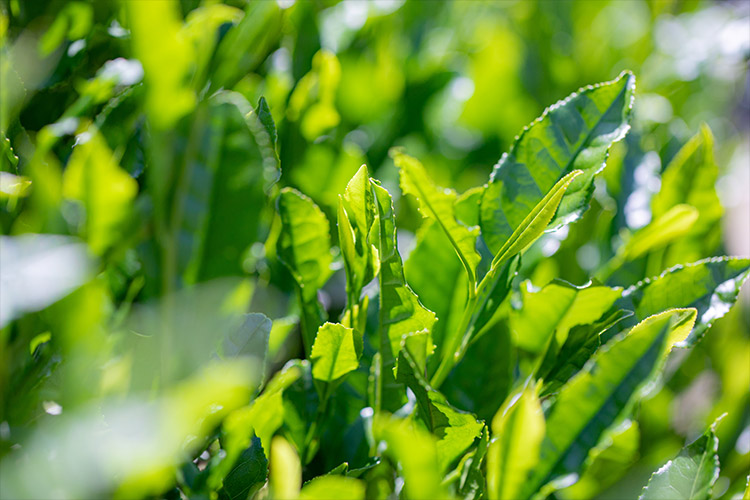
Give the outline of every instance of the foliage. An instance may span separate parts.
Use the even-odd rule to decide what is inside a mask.
[[[750,337],[738,303],[750,270],[750,258],[728,256],[715,148],[735,140],[717,118],[727,106],[716,82],[692,89],[702,99],[688,100],[675,75],[657,73],[647,55],[660,53],[629,19],[666,29],[662,6],[636,2],[537,4],[297,2],[128,1],[116,3],[12,1],[0,8],[0,268],[0,498],[410,499],[565,499],[615,496],[708,498],[747,494]],[[631,72],[573,38],[567,54],[549,51],[549,21],[562,12],[572,36],[585,25],[601,43],[630,56]],[[666,99],[668,94],[686,121],[654,112]],[[679,16],[722,12],[709,5]],[[542,111],[540,106],[586,84],[576,91]],[[708,117],[719,139],[695,118]],[[697,64],[706,82],[716,76]],[[648,170],[653,157],[665,168]]]

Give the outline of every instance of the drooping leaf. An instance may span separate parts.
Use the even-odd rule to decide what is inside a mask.
[[[556,226],[571,222],[583,214],[593,193],[594,176],[603,169],[611,145],[622,138],[628,132],[635,84],[635,77],[630,72],[624,72],[614,81],[583,88],[547,109],[542,116],[521,132],[508,153],[504,155],[495,167],[482,199],[481,212],[482,235],[491,251],[496,254],[533,209],[559,180],[575,169],[581,170],[584,174],[575,181],[566,194],[551,225]]]
[[[716,426],[721,417],[710,426],[703,435],[690,444],[684,447],[676,458],[668,462],[652,474],[648,483],[644,488],[639,500],[647,500],[669,498],[679,498],[689,500],[707,500],[712,498],[712,489],[719,476],[718,439],[716,435]]]
[[[323,475],[315,478],[303,486],[299,496],[299,500],[364,500],[365,496],[365,485],[361,480],[351,477],[331,475]]]
[[[741,287],[750,275],[750,259],[724,257],[707,259],[687,265],[678,265],[664,272],[658,277],[647,279],[627,289],[623,295],[623,307],[633,309],[636,313],[635,318],[639,320],[670,307],[691,307],[697,309],[697,318],[695,326],[689,337],[678,347],[690,347],[700,340],[715,321],[725,315],[737,299]]]
[[[125,223],[132,209],[132,203],[138,191],[137,183],[128,173],[120,168],[104,139],[96,129],[91,127],[81,135],[86,139],[81,139],[73,151],[63,176],[63,197],[81,202],[85,210],[83,234],[95,254],[102,254],[120,239]]]
[[[362,341],[361,332],[356,332],[352,329],[339,324],[325,323],[318,330],[312,349],[311,358],[313,362],[312,374],[315,379],[330,383],[334,382],[350,372],[357,369],[359,365],[359,359],[362,353]]]
[[[317,299],[317,291],[327,280],[331,274],[330,266],[333,260],[330,248],[329,224],[325,215],[310,198],[291,188],[284,188],[279,195],[277,205],[282,224],[281,233],[277,242],[277,251],[279,258],[291,272],[298,286],[303,315],[302,320],[303,339],[306,351],[309,355],[318,328],[322,321],[323,314]]]
[[[382,378],[382,408],[393,412],[403,404],[403,391],[395,381],[392,371],[401,346],[401,340],[407,334],[419,332],[430,332],[436,319],[435,314],[422,306],[417,297],[405,281],[401,258],[396,243],[396,231],[395,218],[391,196],[385,189],[373,182],[371,187],[374,191],[378,216],[380,269],[380,354],[382,358],[382,368],[380,374]],[[428,340],[425,344],[425,348],[432,352],[432,341]],[[426,358],[428,352],[414,354]]]
[[[493,499],[520,498],[526,478],[538,463],[542,443],[545,433],[545,421],[540,402],[537,396],[537,388],[527,387],[523,392],[498,411],[492,422],[492,434],[495,439],[491,442],[487,454],[487,475],[488,498]]]
[[[457,197],[455,191],[440,188],[434,185],[421,163],[416,159],[397,150],[392,150],[391,154],[397,167],[400,167],[400,182],[403,193],[413,195],[419,203],[420,210],[424,216],[432,218],[445,233],[463,265],[468,277],[469,286],[473,288],[476,282],[476,269],[481,259],[476,249],[477,228],[471,229],[457,220],[455,210],[455,205]]]
[[[546,420],[546,434],[542,444],[541,459],[524,485],[520,497],[529,497],[540,487],[556,478],[578,471],[592,448],[596,445],[604,431],[616,422],[619,416],[638,395],[640,390],[663,364],[665,356],[671,347],[686,338],[695,321],[696,313],[695,309],[673,309],[651,316],[637,325],[625,335],[617,337],[599,350],[579,373],[562,388],[555,404]]]

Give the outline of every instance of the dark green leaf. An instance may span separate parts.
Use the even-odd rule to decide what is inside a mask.
[[[715,432],[719,417],[702,436],[682,449],[679,455],[674,459],[669,461],[655,472],[654,472],[638,500],[646,500],[672,498],[678,498],[688,500],[707,500],[712,498],[712,489],[719,476],[718,439]]]
[[[233,469],[228,473],[223,482],[223,490],[231,500],[244,500],[250,497],[265,484],[268,474],[268,461],[258,438],[253,438],[250,446],[242,452]]]
[[[482,235],[491,251],[496,254],[531,211],[559,180],[576,168],[584,174],[573,183],[562,201],[551,226],[566,224],[580,217],[586,209],[593,192],[594,176],[603,169],[611,144],[622,139],[628,131],[635,84],[634,75],[624,71],[615,81],[584,88],[548,108],[540,118],[522,131],[512,146],[495,167],[482,200],[481,213]]]

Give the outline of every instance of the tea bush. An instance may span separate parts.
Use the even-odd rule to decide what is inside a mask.
[[[635,73],[625,70],[612,80],[583,87],[549,107],[511,139],[535,107],[532,96],[559,99],[575,78],[592,76],[604,56],[575,67],[576,48],[558,56],[531,27],[564,9],[573,34],[596,13],[596,27],[645,16],[657,32],[667,22],[645,4],[456,4],[406,3],[127,1],[117,3],[10,1],[0,16],[2,165],[0,331],[0,496],[4,498],[407,499],[680,498],[749,497],[750,334],[736,302],[750,271],[750,258],[727,256],[713,135],[709,125],[695,126],[689,139],[662,112],[666,106],[644,59],[630,61],[650,77],[649,92],[637,91]],[[723,96],[703,65],[697,102],[672,95],[677,112],[720,115]],[[648,55],[648,38],[613,28],[618,48]],[[731,26],[733,11],[710,6],[681,16],[722,15]],[[557,76],[555,84],[533,91],[534,69]],[[524,43],[531,58],[525,71],[514,55]],[[507,25],[508,18],[529,29],[525,39]],[[491,171],[486,161],[505,149]]]

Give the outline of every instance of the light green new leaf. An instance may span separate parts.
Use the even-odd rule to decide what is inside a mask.
[[[283,437],[277,436],[273,440],[271,445],[269,483],[272,498],[287,500],[293,500],[297,498],[299,494],[302,481],[302,469],[299,457],[293,447]]]
[[[299,500],[365,500],[365,483],[361,480],[350,477],[333,475],[325,475],[314,478],[304,485],[299,496]]]
[[[567,339],[569,330],[574,326],[590,324],[596,321],[606,312],[622,294],[622,289],[602,286],[590,286],[577,287],[561,281],[554,281],[537,292],[530,291],[527,287],[522,287],[523,307],[519,310],[512,310],[509,319],[516,345],[530,352],[540,352],[548,343],[554,334],[557,345],[562,346]]]
[[[132,210],[132,203],[138,191],[137,182],[124,170],[120,168],[101,134],[91,126],[87,131],[82,134],[78,145],[74,147],[69,161],[63,175],[63,197],[81,202],[86,212],[83,232],[93,252],[100,255],[121,238],[123,226]]]
[[[186,84],[194,57],[193,48],[188,38],[179,34],[182,27],[179,3],[175,0],[166,0],[155,2],[125,2],[128,22],[132,35],[133,52],[143,66],[146,89],[146,109],[150,121],[158,129],[165,130],[172,126],[176,121],[194,108],[196,101],[195,93]]]
[[[540,402],[537,395],[537,388],[527,387],[521,394],[499,410],[492,422],[493,440],[490,444],[487,456],[487,478],[488,496],[491,500],[519,498],[527,477],[539,461],[541,445],[545,432],[545,421]]]
[[[681,204],[673,207],[646,226],[635,233],[621,249],[622,258],[627,261],[633,260],[652,250],[660,248],[687,233],[698,219],[699,213],[697,209],[689,205]]]
[[[552,226],[568,223],[580,217],[586,209],[593,193],[594,176],[604,168],[610,146],[628,133],[636,78],[631,73],[624,72],[613,81],[584,88],[548,108],[543,115],[521,132],[508,153],[504,154],[494,169],[482,199],[481,212],[481,225],[482,235],[491,251],[496,254],[533,209],[559,180],[575,169],[583,170],[583,175],[571,186],[561,203]]]
[[[445,233],[461,261],[466,271],[472,292],[476,282],[476,269],[481,259],[476,249],[477,228],[469,228],[457,220],[455,210],[455,205],[457,197],[455,191],[435,186],[422,165],[418,160],[397,150],[391,150],[391,155],[396,165],[400,170],[400,182],[403,193],[413,195],[419,203],[421,212],[424,216],[433,218],[439,225]]]
[[[315,379],[330,383],[335,381],[352,371],[357,369],[359,365],[359,358],[362,352],[362,334],[340,324],[324,323],[318,330],[312,349],[311,358],[313,362],[312,374]]]
[[[310,198],[291,188],[283,188],[277,200],[277,208],[281,222],[281,231],[277,244],[277,254],[282,263],[288,268],[297,283],[302,311],[301,328],[306,353],[309,355],[317,330],[323,319],[323,313],[317,299],[317,291],[327,280],[331,274],[330,266],[333,259],[330,249],[329,223],[325,215]]]
[[[370,233],[374,223],[375,215],[374,197],[366,165],[362,165],[347,185],[344,195],[339,197],[339,201],[337,214],[338,222],[339,243],[344,259],[344,265],[347,278],[347,296],[350,303],[347,307],[351,309],[358,304],[362,289],[377,273],[379,269],[377,251],[370,242]]]
[[[412,421],[398,419],[385,414],[376,414],[373,423],[373,435],[377,441],[384,441],[387,445],[384,454],[393,462],[399,465],[403,475],[404,492],[407,498],[422,499],[449,499],[450,495],[442,484],[443,477],[439,463],[436,440],[433,436],[416,425]]]
[[[493,259],[491,271],[503,264],[513,256],[521,252],[542,235],[558,209],[566,191],[577,177],[584,174],[581,170],[574,170],[558,181],[550,190],[517,226],[510,236],[504,242]]]
[[[711,255],[721,240],[721,227],[718,223],[724,212],[715,188],[718,175],[718,168],[715,162],[713,152],[714,140],[711,132],[707,125],[703,125],[699,133],[690,139],[673,158],[667,166],[661,176],[661,189],[652,200],[652,211],[654,218],[658,218],[674,207],[680,204],[687,204],[696,208],[699,214],[687,238],[683,238],[680,243],[669,248],[666,265],[690,262]]]
[[[682,449],[678,456],[661,467],[652,475],[648,483],[644,488],[639,500],[652,500],[670,498],[678,498],[686,500],[707,500],[712,498],[712,489],[719,476],[718,439],[715,432],[717,424],[722,417],[718,418],[702,436]]]
[[[696,313],[695,309],[672,309],[650,317],[638,324],[626,334],[615,338],[596,353],[581,371],[562,388],[555,404],[546,420],[546,433],[542,446],[541,459],[530,478],[524,485],[520,498],[528,498],[543,485],[561,476],[578,471],[591,449],[595,446],[606,429],[615,424],[619,416],[638,395],[641,388],[651,380],[655,372],[661,367],[670,348],[687,337],[695,321]]]
[[[437,447],[438,459],[442,473],[446,472],[450,465],[470,447],[481,434],[484,424],[478,421],[473,415],[459,410],[450,405],[443,395],[431,387],[422,375],[424,369],[414,358],[406,337],[402,343],[402,348],[399,355],[397,380],[404,383],[414,392],[419,409],[419,414],[429,430],[438,438]]]
[[[435,314],[423,306],[405,281],[401,257],[397,249],[395,218],[391,196],[388,191],[372,181],[378,216],[380,271],[380,350],[383,366],[380,374],[383,379],[381,387],[383,392],[381,402],[385,410],[394,411],[404,403],[402,391],[395,382],[393,370],[401,345],[402,337],[410,333],[423,332],[430,333],[436,318]],[[415,354],[424,359],[432,350],[432,343],[430,339],[425,344],[425,349],[430,352]]]
[[[657,277],[648,279],[638,283],[624,292],[622,306],[635,311],[637,320],[671,307],[691,307],[697,309],[697,318],[695,326],[689,337],[677,347],[690,347],[700,340],[716,319],[723,317],[730,309],[737,299],[741,287],[750,275],[750,259],[722,257],[707,259],[687,265],[678,265],[666,271]]]

